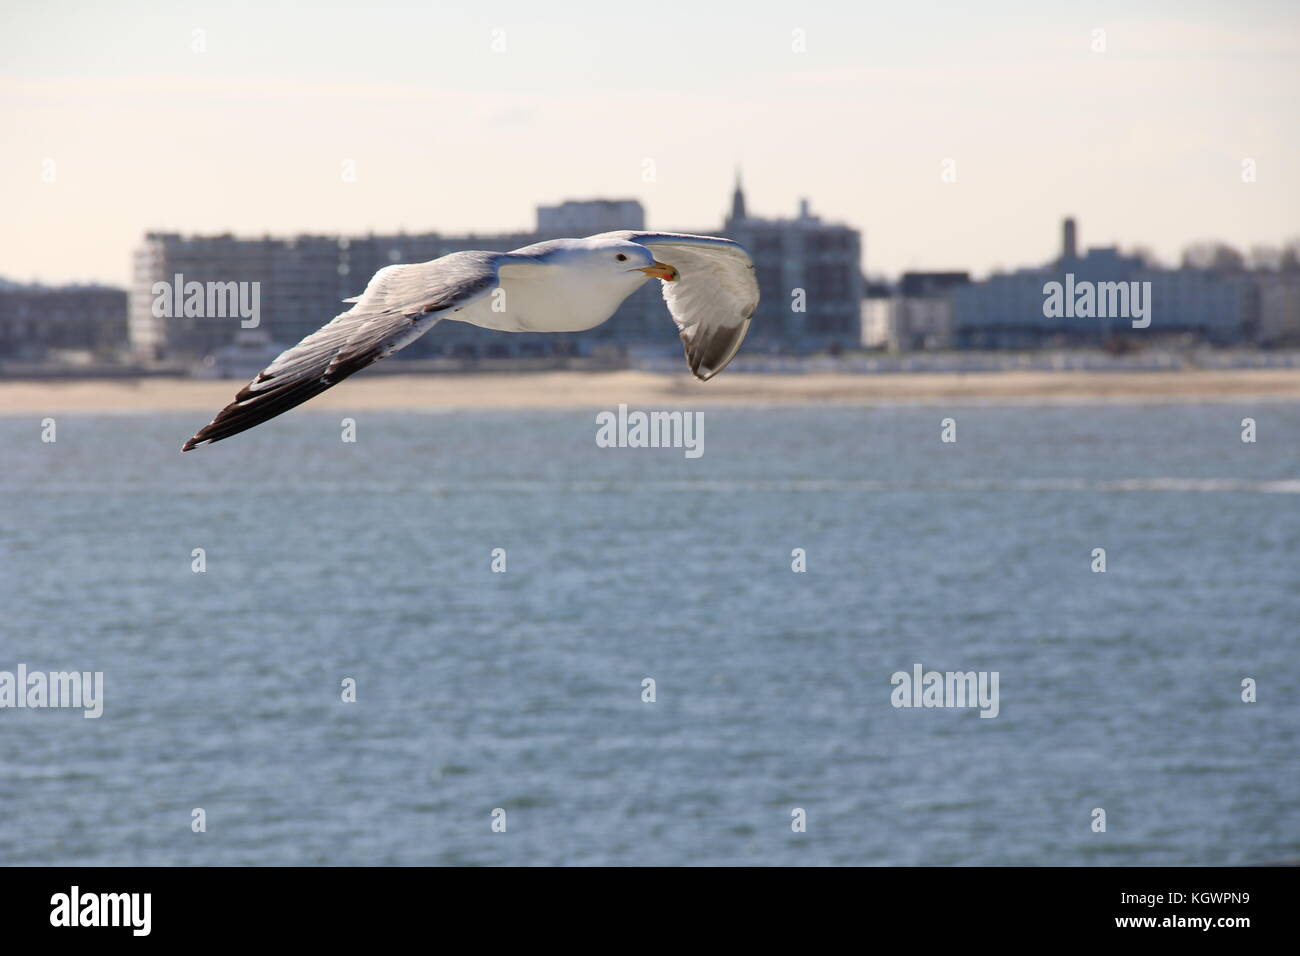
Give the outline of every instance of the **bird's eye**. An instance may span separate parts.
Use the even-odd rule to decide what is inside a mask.
[[[618,261],[626,261],[627,255],[619,253],[616,257]]]

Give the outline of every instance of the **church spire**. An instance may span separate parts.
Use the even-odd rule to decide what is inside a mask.
[[[736,181],[733,194],[731,211],[729,219],[733,222],[744,221],[747,217],[744,194],[741,179],[741,174],[739,165],[736,170]]]

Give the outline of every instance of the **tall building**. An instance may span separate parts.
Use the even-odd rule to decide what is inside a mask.
[[[863,288],[860,233],[846,225],[827,223],[811,213],[807,200],[801,200],[798,217],[789,219],[767,219],[750,215],[738,174],[730,211],[721,233],[744,245],[754,259],[761,297],[746,343],[751,347],[803,351],[810,351],[833,346],[852,347],[860,341]]]
[[[203,358],[231,342],[240,326],[238,317],[210,314],[205,305],[197,313],[186,316],[183,309],[176,309],[173,286],[183,295],[187,283],[245,283],[259,291],[259,306],[265,306],[261,291],[271,286],[273,250],[283,242],[270,239],[237,239],[229,235],[191,237],[174,234],[150,233],[134,253],[128,312],[129,335],[133,354],[140,360]],[[166,310],[176,315],[161,314]]]

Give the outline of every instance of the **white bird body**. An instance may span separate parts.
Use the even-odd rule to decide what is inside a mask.
[[[684,346],[689,367],[698,379],[707,380],[725,367],[741,346],[760,296],[752,262],[743,248],[730,240],[702,236],[624,231],[577,239],[550,240],[507,253],[473,251],[454,253],[426,263],[387,266],[376,273],[348,310],[277,357],[208,424],[187,442],[182,450],[228,437],[287,411],[352,374],[406,346],[445,318],[506,332],[577,332],[595,327],[614,315],[621,303],[651,277],[663,280],[664,297]]]
[[[651,278],[640,268],[653,266],[654,262],[628,258],[637,265],[615,270],[599,270],[609,250],[590,247],[587,240],[554,240],[550,247],[561,252],[541,261],[527,253],[527,249],[504,255],[497,264],[498,286],[491,294],[445,315],[444,319],[465,322],[489,329],[512,332],[580,332],[596,327],[612,317],[624,300]],[[641,255],[630,250],[622,254]]]

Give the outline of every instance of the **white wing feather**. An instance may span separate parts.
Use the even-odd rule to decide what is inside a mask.
[[[603,237],[618,238],[644,245],[652,251],[656,259],[677,269],[680,277],[674,281],[661,283],[664,298],[682,339],[688,364],[697,378],[707,380],[725,368],[740,348],[759,300],[759,291],[752,260],[744,248],[733,241],[721,238],[683,234],[623,231],[603,234]]]

